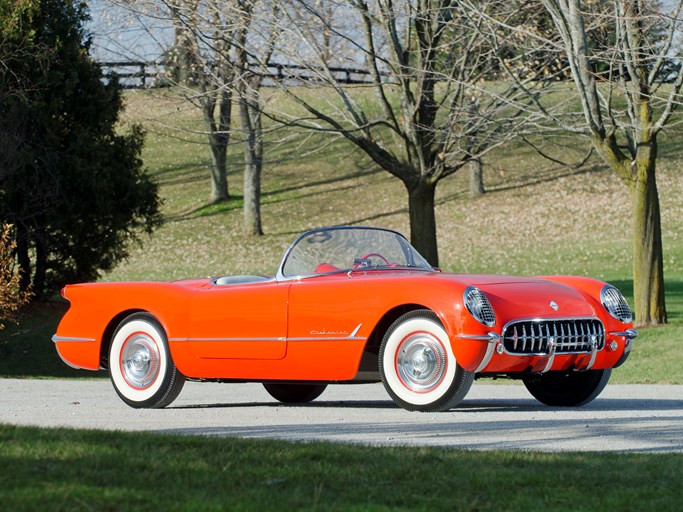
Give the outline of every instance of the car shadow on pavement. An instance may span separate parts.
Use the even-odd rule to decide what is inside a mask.
[[[683,410],[683,399],[667,399],[655,400],[649,399],[605,398],[596,400],[586,405],[578,407],[553,407],[544,405],[532,399],[525,400],[513,399],[478,399],[466,400],[455,408],[441,414],[473,413],[491,411],[499,412],[540,411],[573,411],[591,410],[600,411],[622,411],[629,412]],[[171,405],[166,409],[209,409],[270,408],[338,409],[394,409],[401,410],[399,406],[387,398],[387,400],[321,400],[313,402],[298,404],[288,404],[275,401],[259,401],[226,403],[180,404]]]

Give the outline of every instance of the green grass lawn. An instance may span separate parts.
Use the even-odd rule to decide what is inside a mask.
[[[0,501],[4,510],[19,511],[50,510],[70,511],[251,510],[255,511],[316,510],[504,511],[587,510],[606,511],[679,510],[682,497],[683,455],[562,453],[486,452],[424,448],[346,446],[323,443],[291,443],[142,434],[18,428],[0,425]]]

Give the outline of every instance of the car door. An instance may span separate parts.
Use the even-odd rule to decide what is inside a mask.
[[[195,295],[191,306],[190,319],[190,342],[194,353],[197,357],[211,359],[282,359],[287,353],[287,297],[290,284],[270,281],[247,284],[214,285],[200,291]]]
[[[293,283],[290,292],[287,360],[293,366],[300,368],[300,373],[309,379],[341,380],[353,378],[357,371],[367,338],[372,331],[381,309],[380,303],[383,302],[379,293],[379,280],[371,280],[375,286],[365,287],[363,277],[350,278],[346,273],[305,279]]]

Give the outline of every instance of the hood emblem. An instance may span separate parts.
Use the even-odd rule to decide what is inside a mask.
[[[559,307],[557,303],[556,302],[551,300],[549,303],[549,305],[554,311],[558,311]]]

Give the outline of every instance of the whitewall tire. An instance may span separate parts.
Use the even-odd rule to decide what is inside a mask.
[[[405,314],[396,320],[387,331],[380,347],[379,360],[380,376],[388,393],[398,405],[408,410],[429,412],[446,411],[458,405],[464,399],[472,384],[475,375],[459,366],[452,351],[449,338],[436,314],[429,310],[416,310]]]
[[[157,320],[149,313],[134,313],[125,318],[119,325],[114,333],[109,352],[109,366],[110,378],[117,393],[124,402],[135,408],[160,408],[169,405],[178,395],[183,387],[185,378],[174,365],[169,349],[165,332]]]

